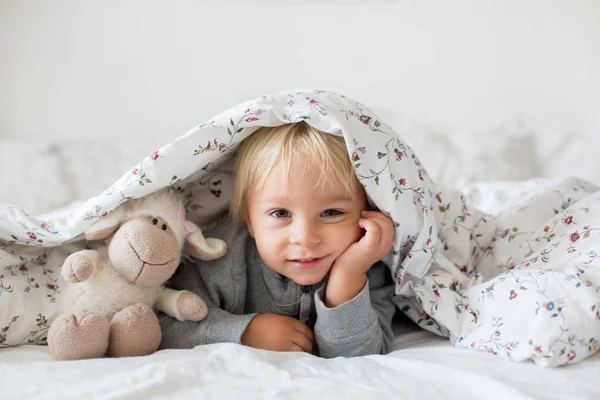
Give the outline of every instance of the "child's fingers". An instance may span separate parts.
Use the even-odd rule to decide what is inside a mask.
[[[392,219],[386,215],[380,212],[374,211],[364,211],[362,214],[363,218],[367,218],[372,220],[380,226],[382,234],[382,236],[387,237],[391,236],[393,239],[394,231],[394,223]]]
[[[394,224],[392,219],[386,215],[380,212],[366,211],[367,212],[362,212],[361,217],[367,219],[375,221],[376,223],[382,227],[384,227],[388,226],[393,227]]]
[[[392,227],[394,225],[393,220],[388,216],[387,215],[380,212],[372,211],[363,211],[361,214],[362,217],[374,220],[379,224],[382,226],[388,224]]]
[[[292,337],[292,343],[298,346],[303,350],[300,350],[308,353],[312,352],[313,344],[311,340],[303,334],[297,331],[294,331],[294,333]]]
[[[313,350],[309,351],[304,350],[304,348],[297,344],[292,342],[290,345],[289,349],[286,351],[293,352],[310,352]]]
[[[380,242],[381,233],[381,229],[379,225],[374,221],[370,219],[362,218],[359,221],[359,226],[367,231],[364,238],[369,245],[375,245]]]
[[[304,322],[297,320],[297,322],[294,326],[294,330],[305,336],[306,338],[314,344],[315,343],[314,334],[313,332]]]

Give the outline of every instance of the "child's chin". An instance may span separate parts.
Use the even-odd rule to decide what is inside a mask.
[[[322,281],[324,277],[322,274],[311,274],[311,276],[295,276],[293,277],[293,281],[300,285],[305,286],[309,286],[314,285]]]

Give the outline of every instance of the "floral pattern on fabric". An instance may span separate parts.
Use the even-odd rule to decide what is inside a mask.
[[[169,186],[182,194],[189,218],[206,230],[228,208],[233,187],[232,168],[238,144],[261,126],[273,126],[303,121],[323,131],[344,137],[348,148],[348,156],[371,201],[394,220],[396,228],[393,249],[385,260],[396,285],[394,300],[398,307],[423,328],[449,338],[456,346],[477,349],[513,361],[532,360],[542,365],[553,366],[576,362],[597,351],[600,332],[600,193],[593,185],[574,179],[542,180],[532,182],[530,197],[499,216],[486,215],[469,204],[462,193],[434,183],[416,155],[401,137],[364,105],[335,93],[317,90],[285,93],[260,97],[233,108],[192,129],[172,142],[148,155],[101,194],[76,206],[40,217],[31,216],[16,206],[0,207],[0,306],[1,346],[43,341],[45,328],[58,313],[57,299],[63,283],[58,272],[65,257],[81,245],[80,236],[90,225],[124,202]]]

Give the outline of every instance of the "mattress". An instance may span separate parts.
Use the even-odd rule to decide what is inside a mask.
[[[26,346],[0,350],[0,399],[79,399],[83,398],[128,399],[152,398],[191,399],[215,398],[274,399],[356,398],[365,399],[503,399],[600,399],[600,388],[597,382],[600,372],[600,354],[569,367],[545,369],[530,363],[512,363],[501,360],[488,353],[453,347],[447,340],[421,330],[404,318],[397,318],[394,325],[396,335],[393,352],[384,356],[377,355],[355,358],[323,359],[303,353],[275,353],[233,344],[217,344],[200,346],[189,350],[163,350],[146,357],[112,359],[108,358],[79,361],[54,361],[46,346]]]

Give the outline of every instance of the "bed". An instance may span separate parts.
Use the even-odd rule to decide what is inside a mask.
[[[455,348],[445,339],[421,330],[404,316],[397,315],[394,324],[396,336],[393,353],[385,356],[327,360],[304,354],[266,352],[229,344],[201,346],[191,350],[160,351],[148,357],[120,359],[102,359],[73,362],[55,362],[46,347],[29,345],[0,349],[0,398],[57,399],[92,397],[123,399],[148,397],[165,398],[187,398],[191,396],[210,398],[322,398],[335,395],[345,398],[381,398],[385,396],[406,399],[483,399],[597,399],[600,391],[596,382],[600,372],[600,353],[575,365],[563,368],[545,369],[530,363],[512,363],[500,360],[484,352]],[[2,193],[1,201],[20,204],[36,213],[42,213],[84,198],[99,191],[131,166],[131,161],[150,152],[156,144],[149,142],[144,148],[95,142],[94,147],[82,140],[33,142],[3,139],[0,143],[0,164],[22,174],[2,174],[2,187],[11,189]],[[414,148],[427,145],[433,151],[424,153],[425,162],[439,179],[463,183],[468,198],[481,209],[491,213],[502,213],[527,188],[528,182],[500,181],[486,182],[468,174],[468,169],[435,156],[435,134],[422,133],[413,138]],[[504,173],[507,178],[531,179],[531,171],[508,163],[497,163],[496,174]],[[113,161],[107,171],[102,157],[111,153]],[[543,163],[536,162],[535,173],[546,174]],[[101,165],[105,166],[104,174],[96,174]],[[457,171],[452,177],[448,172],[452,167]],[[31,181],[32,185],[22,186],[23,180]],[[511,176],[516,171],[522,175]]]
[[[106,359],[72,362],[54,362],[46,347],[26,346],[0,351],[0,376],[2,398],[52,399],[85,398],[136,399],[141,398],[235,398],[259,399],[274,398],[299,399],[329,397],[371,399],[391,398],[406,399],[598,399],[597,379],[600,372],[600,354],[568,368],[544,369],[530,363],[516,364],[498,360],[489,354],[454,348],[444,339],[418,329],[409,321],[399,318],[395,322],[396,337],[393,352],[386,356],[371,356],[360,358],[327,360],[304,354],[266,352],[231,344],[200,346],[191,350],[163,350],[144,358]]]

